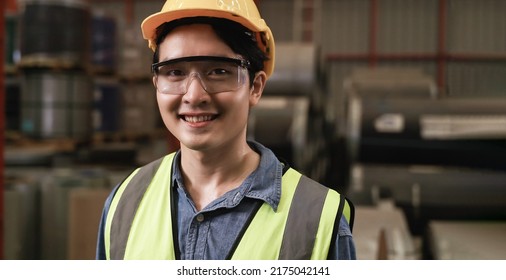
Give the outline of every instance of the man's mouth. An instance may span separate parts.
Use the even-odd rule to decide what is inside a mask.
[[[191,123],[196,123],[210,121],[215,119],[216,117],[216,115],[205,115],[193,116],[183,115],[182,118],[185,121]]]

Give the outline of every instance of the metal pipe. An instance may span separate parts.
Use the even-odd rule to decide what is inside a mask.
[[[455,61],[506,61],[506,55],[499,53],[451,53],[453,54],[445,53],[441,54],[435,53],[378,53],[374,55],[374,59],[379,60],[389,60],[406,61],[410,60],[423,61],[429,61],[442,60],[446,61],[450,60]],[[369,53],[330,53],[325,56],[326,61],[369,61],[374,60]]]
[[[4,259],[4,214],[4,171],[5,167],[4,158],[4,153],[5,121],[5,114],[6,116],[5,107],[5,77],[4,73],[5,51],[5,22],[6,2],[2,1],[0,5],[0,73],[0,142],[0,259]]]
[[[134,13],[135,15],[134,8],[134,0],[126,0],[125,3],[125,8],[126,20],[127,24],[129,24],[133,23],[134,19]]]
[[[369,52],[369,66],[371,67],[375,67],[377,63],[378,58],[377,55],[377,43],[378,21],[378,1],[376,0],[370,0],[370,25]]]
[[[438,31],[438,49],[437,72],[437,82],[440,92],[445,92],[444,89],[446,84],[445,79],[446,57],[447,57],[446,52],[446,9],[447,7],[446,0],[439,0],[439,14],[438,18],[439,22]]]

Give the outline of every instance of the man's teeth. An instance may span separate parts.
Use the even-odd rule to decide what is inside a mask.
[[[185,121],[193,123],[208,121],[210,121],[212,118],[212,116],[185,116]]]

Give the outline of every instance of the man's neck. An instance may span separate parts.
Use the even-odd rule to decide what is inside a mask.
[[[201,210],[207,205],[227,192],[240,186],[243,181],[257,168],[261,157],[244,141],[244,144],[234,147],[227,146],[222,149],[217,149],[213,151],[193,151],[182,147],[181,152],[181,167],[186,188],[196,206],[197,210]]]

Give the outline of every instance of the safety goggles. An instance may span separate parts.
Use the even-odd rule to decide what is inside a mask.
[[[206,92],[212,94],[216,93],[236,90],[243,86],[247,80],[249,63],[247,60],[226,57],[206,56],[192,56],[168,60],[152,64],[152,71],[154,75],[156,87],[159,93],[165,94],[182,95],[186,93],[190,84],[195,77],[199,79],[200,83]]]

